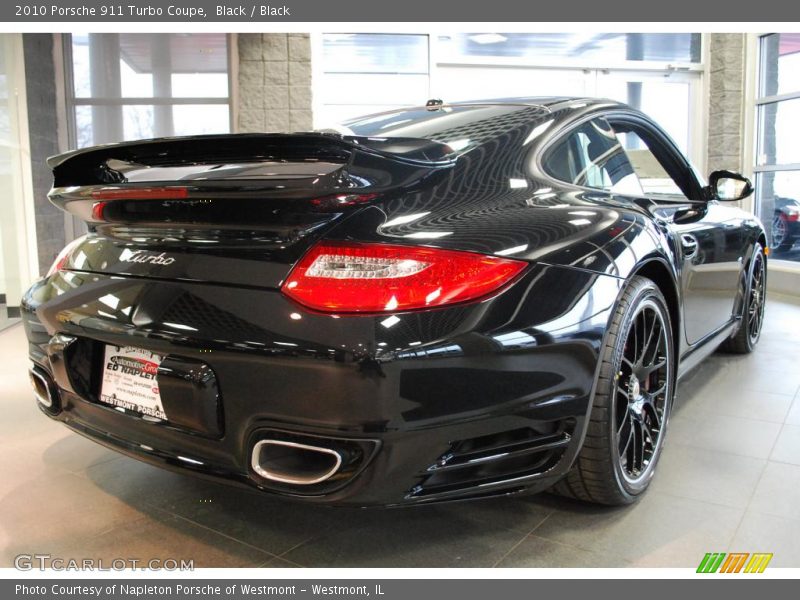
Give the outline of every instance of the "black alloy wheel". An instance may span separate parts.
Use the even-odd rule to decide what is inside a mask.
[[[615,391],[614,418],[621,473],[629,483],[637,483],[650,475],[662,438],[663,424],[668,416],[670,386],[670,358],[664,315],[653,300],[647,300],[640,305],[629,330],[624,348]]]
[[[620,298],[607,334],[586,437],[582,448],[570,472],[554,488],[554,492],[583,500],[610,505],[624,505],[635,501],[649,486],[662,450],[673,399],[675,382],[674,343],[669,310],[664,296],[654,282],[641,276],[634,276],[628,283]]]
[[[756,244],[742,283],[741,322],[737,332],[723,344],[722,348],[726,351],[741,354],[747,354],[754,350],[759,340],[761,335],[766,305],[766,293],[767,267],[766,256],[761,245]]]

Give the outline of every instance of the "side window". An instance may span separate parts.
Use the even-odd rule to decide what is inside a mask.
[[[547,151],[543,160],[543,168],[551,177],[576,185],[593,188],[615,193],[641,196],[643,192],[632,166],[613,130],[604,119],[594,119],[583,124],[572,130]]]
[[[668,173],[644,140],[634,131],[617,133],[620,144],[624,147],[635,172],[641,184],[644,194],[648,196],[654,196],[685,197],[681,189]]]

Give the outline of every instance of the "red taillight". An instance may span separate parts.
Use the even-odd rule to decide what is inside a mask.
[[[95,221],[102,221],[104,218],[104,212],[105,208],[108,203],[107,201],[100,201],[102,202],[97,202],[93,204],[92,211],[92,219]]]
[[[171,187],[104,188],[92,191],[91,195],[93,199],[102,200],[149,199],[182,199],[188,197],[188,189],[184,187],[177,187],[173,186]]]
[[[324,242],[313,247],[294,268],[281,288],[284,293],[299,303],[314,310],[339,313],[400,311],[434,307],[476,300],[496,292],[517,276],[526,266],[525,262],[468,252],[396,245],[334,242]]]

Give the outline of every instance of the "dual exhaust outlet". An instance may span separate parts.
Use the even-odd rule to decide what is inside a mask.
[[[267,480],[285,484],[304,486],[322,483],[332,478],[342,467],[344,459],[343,455],[334,449],[291,441],[274,439],[265,439],[257,442],[253,447],[251,458],[251,466],[255,473]]]
[[[56,408],[57,389],[52,379],[39,368],[34,367],[29,370],[29,377],[34,393],[35,398],[40,405],[53,412]]]

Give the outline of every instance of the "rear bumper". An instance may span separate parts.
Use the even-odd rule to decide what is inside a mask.
[[[307,501],[363,505],[390,505],[439,501],[545,489],[567,471],[581,445],[603,335],[620,286],[616,278],[570,269],[535,265],[520,281],[497,297],[477,304],[421,313],[337,318],[307,313],[276,292],[189,283],[113,278],[87,273],[61,273],[32,287],[22,304],[31,360],[56,383],[58,400],[46,413],[83,435],[126,454],[151,463]],[[131,345],[211,368],[218,384],[220,426],[217,432],[188,421],[180,424],[155,423],[97,402],[97,354],[104,344]],[[259,440],[274,436],[338,448],[352,459],[348,469],[320,484],[299,486],[263,479],[252,467],[251,450]]]

